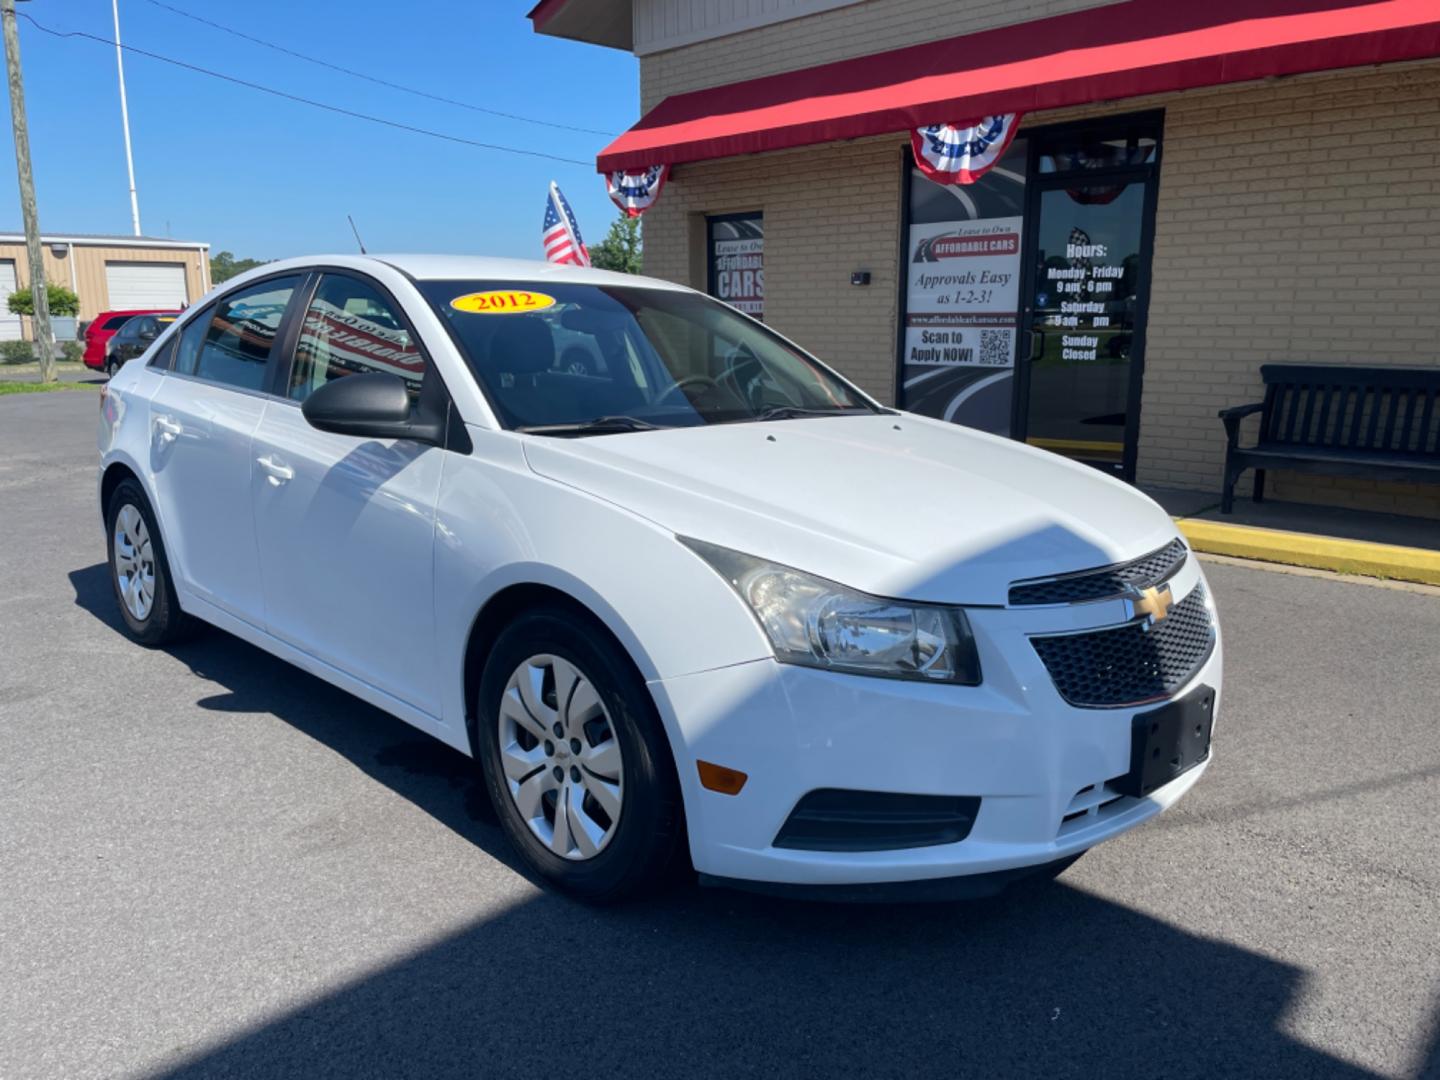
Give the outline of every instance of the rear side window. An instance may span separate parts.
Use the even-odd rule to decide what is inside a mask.
[[[287,305],[301,280],[300,275],[266,281],[233,294],[218,302],[199,348],[192,373],[197,377],[223,385],[252,390],[263,389],[268,359]],[[187,331],[182,337],[181,354],[185,352]],[[178,357],[176,370],[181,370]]]
[[[176,353],[177,338],[172,335],[166,342],[163,347],[155,351],[149,361],[148,366],[152,368],[167,369],[171,368],[173,359]],[[176,321],[176,316],[162,316],[154,319],[157,337],[165,334]]]
[[[207,310],[200,313],[186,325],[179,335],[175,350],[173,369],[177,372],[189,375],[194,375],[200,349],[209,328],[213,310]]]
[[[113,332],[119,330],[133,316],[127,315],[118,315],[109,319],[102,325],[101,330]]]
[[[311,393],[329,381],[358,372],[384,372],[401,376],[413,398],[418,396],[425,365],[412,336],[393,305],[372,286],[358,279],[329,273],[323,277],[306,312],[297,344],[288,391],[289,398],[303,402]]]

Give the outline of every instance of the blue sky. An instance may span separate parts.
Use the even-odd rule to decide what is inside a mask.
[[[345,214],[352,212],[370,251],[430,251],[538,257],[546,184],[555,179],[573,204],[588,244],[599,241],[616,215],[592,163],[607,137],[541,127],[434,102],[316,67],[202,25],[143,0],[120,0],[124,43],[346,108],[471,139],[529,149],[592,162],[584,166],[481,150],[331,114],[127,53],[125,66],[142,226],[146,234],[209,242],[242,257],[270,258],[354,249]],[[535,35],[526,17],[527,0],[407,0],[164,0],[167,4],[339,65],[487,108],[618,134],[633,122],[638,108],[637,62],[623,52]],[[42,232],[129,233],[129,205],[113,48],[82,39],[55,40],[20,18],[19,22],[33,157]],[[51,28],[113,37],[110,0],[31,0],[18,8]],[[0,126],[0,229],[18,229],[21,224],[9,123]]]

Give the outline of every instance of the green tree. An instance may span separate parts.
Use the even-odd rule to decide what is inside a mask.
[[[68,288],[54,283],[47,283],[46,289],[50,315],[55,316],[74,316],[78,314],[79,302],[77,294]],[[28,316],[34,315],[34,304],[31,289],[27,287],[10,294],[7,301],[9,313]]]
[[[606,236],[601,242],[590,249],[591,264],[597,268],[627,273],[637,274],[641,273],[643,258],[640,218],[621,215],[611,226]]]
[[[252,259],[237,259],[229,250],[216,253],[210,260],[210,275],[212,284],[218,284],[244,272],[263,265],[268,260]]]

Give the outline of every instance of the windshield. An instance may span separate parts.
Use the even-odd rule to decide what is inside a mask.
[[[582,434],[738,422],[801,415],[837,415],[875,411],[859,393],[815,361],[725,305],[698,294],[645,287],[457,281],[422,281],[417,284],[450,329],[505,426],[523,430],[553,428],[552,434]]]

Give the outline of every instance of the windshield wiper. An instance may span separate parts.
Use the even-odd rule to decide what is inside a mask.
[[[865,406],[837,406],[826,408],[808,408],[790,405],[781,405],[765,409],[750,419],[757,421],[766,421],[799,418],[833,416],[859,412],[870,413],[874,411]]]
[[[608,415],[581,422],[541,425],[521,426],[513,429],[523,433],[543,435],[570,436],[598,435],[640,431],[661,430],[660,426],[639,418],[623,415]]]

